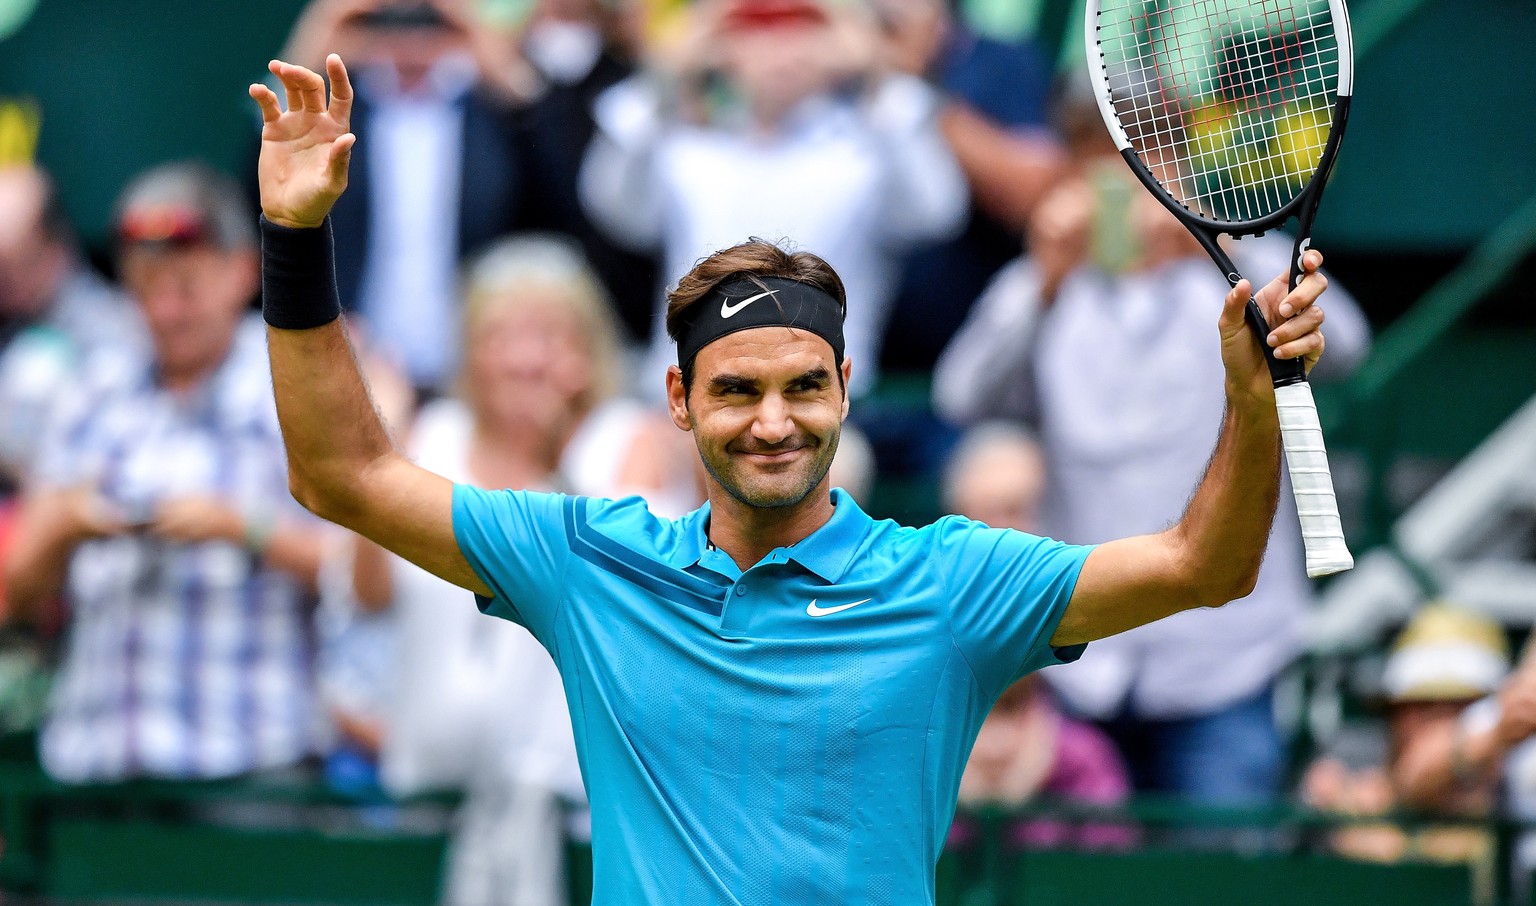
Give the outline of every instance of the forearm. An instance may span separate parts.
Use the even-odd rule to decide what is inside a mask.
[[[318,579],[324,545],[324,527],[319,524],[280,524],[265,541],[262,553],[262,562],[268,567],[288,574],[301,581],[308,589],[318,589]]]
[[[1273,407],[1230,392],[1220,437],[1204,476],[1179,523],[1170,532],[1181,553],[1189,586],[1197,593],[1197,604],[1212,607],[1247,595],[1255,585],[1266,547],[1278,501],[1281,451],[1278,420]]]
[[[971,188],[973,199],[989,214],[1015,230],[1023,231],[1036,204],[1061,174],[1065,160],[1056,144],[1044,136],[1033,138],[1010,133],[995,126],[967,107],[952,102],[940,116],[940,127]]]
[[[1496,728],[1476,733],[1466,733],[1456,721],[1448,721],[1421,731],[1392,765],[1392,780],[1402,803],[1409,808],[1436,811],[1451,809],[1469,792],[1487,787],[1508,749]]]
[[[390,561],[393,555],[379,545],[359,536],[355,541],[352,569],[352,580],[354,596],[359,606],[367,612],[376,613],[387,611],[393,603],[394,592]]]
[[[268,321],[268,345],[278,417],[288,456],[290,487],[296,498],[310,510],[328,518],[349,507],[367,470],[395,453],[391,440],[373,404],[341,319],[334,318],[318,326],[303,327],[305,306],[326,314],[336,308],[333,263],[329,246],[328,225],[315,230],[291,230],[264,223],[263,278]]]
[[[1004,266],[976,301],[962,326],[948,344],[933,369],[933,403],[940,415],[956,424],[968,424],[988,418],[1026,419],[1032,415],[1034,335],[1038,329],[1042,308],[1037,270],[1021,258]]]
[[[33,617],[38,606],[61,592],[67,573],[69,561],[80,539],[68,530],[61,513],[39,502],[29,502],[16,529],[13,545],[3,566],[5,612],[0,615],[0,623],[27,621]]]

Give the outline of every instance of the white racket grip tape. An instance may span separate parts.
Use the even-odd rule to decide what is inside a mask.
[[[1351,569],[1354,563],[1344,539],[1315,401],[1309,384],[1303,381],[1275,389],[1276,403],[1287,465],[1289,470],[1304,542],[1307,575],[1316,578]]]

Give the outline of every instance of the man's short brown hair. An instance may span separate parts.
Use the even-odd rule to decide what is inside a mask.
[[[666,329],[673,342],[677,342],[686,312],[707,297],[719,285],[733,278],[743,276],[759,278],[774,277],[798,281],[818,288],[837,301],[841,314],[846,316],[846,290],[842,279],[826,261],[813,253],[802,251],[790,252],[778,244],[753,236],[748,241],[717,252],[699,261],[667,296]],[[684,388],[692,388],[693,362],[682,362]]]

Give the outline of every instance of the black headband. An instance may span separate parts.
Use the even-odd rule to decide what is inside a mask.
[[[686,312],[677,333],[678,361],[685,368],[704,346],[728,334],[764,326],[784,326],[807,330],[825,339],[833,349],[836,365],[841,366],[844,354],[842,306],[828,293],[810,284],[786,278],[739,276],[724,281]]]

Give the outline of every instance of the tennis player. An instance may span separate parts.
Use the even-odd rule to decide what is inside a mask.
[[[669,297],[668,322],[680,359],[665,375],[672,419],[693,436],[709,477],[709,503],[677,521],[655,518],[638,499],[614,501],[454,485],[398,453],[376,415],[338,315],[327,212],[346,184],[352,90],[341,60],[329,57],[330,95],[318,73],[275,61],[271,68],[287,88],[288,112],[263,85],[250,88],[265,121],[259,170],[264,222],[264,302],[275,387],[294,494],[305,506],[478,595],[484,612],[521,623],[550,651],[563,677],[593,814],[596,904],[931,904],[935,866],[953,812],[962,768],[982,720],[999,693],[1027,672],[1077,657],[1086,643],[1190,607],[1222,605],[1252,589],[1276,503],[1280,449],[1270,373],[1243,319],[1247,282],[1230,293],[1219,317],[1228,405],[1220,441],[1181,521],[1165,532],[1080,548],[951,516],[920,530],[872,520],[826,478],[848,407],[842,282],[822,259],[753,241],[701,261]],[[1311,252],[1302,286],[1286,295],[1284,274],[1260,293],[1278,354],[1314,362],[1323,349],[1320,256]]]

